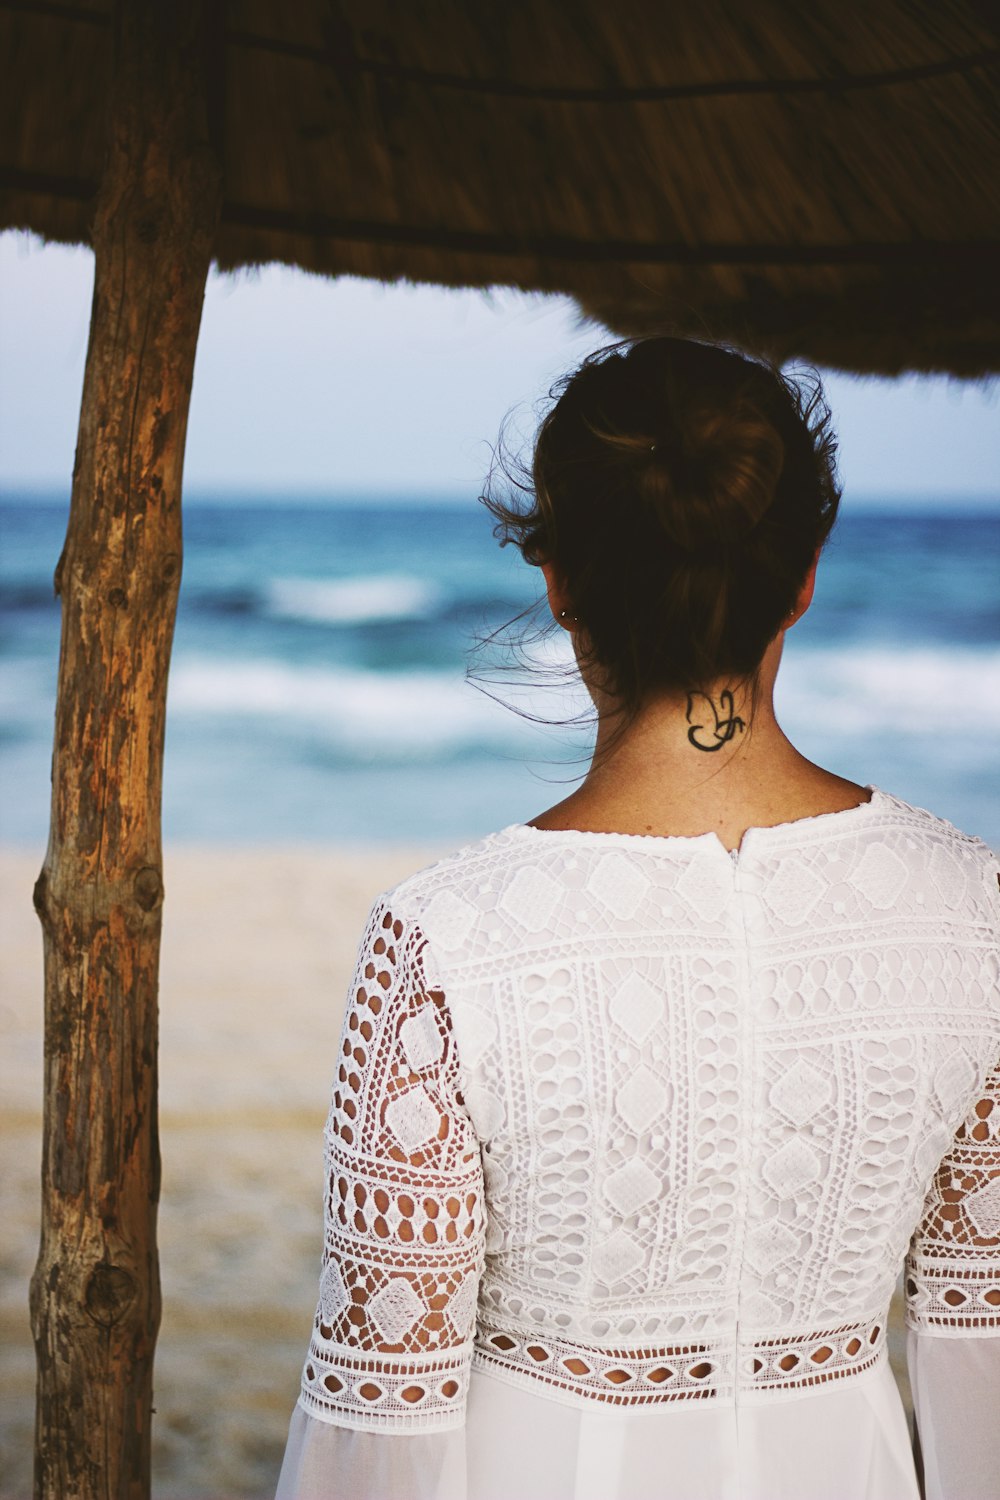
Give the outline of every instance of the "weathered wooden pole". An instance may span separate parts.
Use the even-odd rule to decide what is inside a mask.
[[[45,948],[45,1078],[41,1245],[30,1292],[37,1358],[35,1494],[48,1500],[148,1496],[153,1356],[161,1306],[155,1232],[160,1170],[157,1128],[157,987],[162,898],[160,806],[167,677],[181,567],[181,477],[194,356],[221,195],[220,149],[221,13],[212,0],[117,0],[107,156],[94,218],[95,284],[68,532],[54,580],[62,612],[49,845],[34,894]]]

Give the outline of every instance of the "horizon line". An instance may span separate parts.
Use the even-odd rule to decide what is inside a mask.
[[[479,503],[479,494],[459,486],[411,487],[405,489],[390,484],[328,488],[309,484],[299,487],[232,484],[195,484],[184,491],[183,502],[187,506],[250,507],[335,507],[379,503],[405,507],[436,506],[446,508]],[[962,511],[1000,514],[1000,491],[968,490],[898,491],[872,491],[844,489],[841,508],[931,514],[936,507],[949,516]],[[69,504],[69,484],[63,481],[0,479],[0,505],[28,501],[54,507]]]

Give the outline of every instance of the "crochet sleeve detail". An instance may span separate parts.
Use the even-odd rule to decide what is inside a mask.
[[[923,1218],[911,1241],[905,1265],[906,1323],[914,1331],[944,1336],[1000,1334],[1000,1062],[988,1076],[981,1095],[957,1131],[952,1147],[941,1161],[926,1200]]]
[[[448,1010],[425,937],[417,924],[396,917],[384,897],[374,906],[360,945],[342,1030],[331,1107],[325,1131],[326,1194],[324,1246],[318,1304],[298,1404],[308,1416],[339,1427],[400,1434],[458,1427],[463,1423],[485,1237],[484,1197],[479,1144],[462,1098],[458,1061]]]
[[[922,1471],[924,1500],[950,1500],[995,1495],[1000,1466],[1000,1320],[1000,1064],[989,1076],[980,1098],[965,1119],[936,1174],[926,1202],[924,1217],[910,1244],[905,1267],[906,1313],[906,1359],[913,1400],[916,1444]]]

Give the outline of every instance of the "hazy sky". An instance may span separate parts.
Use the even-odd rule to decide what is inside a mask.
[[[567,301],[502,291],[491,294],[318,278],[272,266],[261,272],[212,277],[207,293],[191,408],[185,482],[187,492],[249,489],[286,493],[376,491],[477,494],[501,420],[508,409],[523,403],[522,427],[530,431],[530,405],[561,372],[608,337],[599,327],[579,328]],[[0,487],[69,485],[90,307],[93,263],[89,252],[46,246],[28,235],[0,235]],[[841,466],[847,498],[888,497],[926,502],[955,495],[1000,499],[1000,403],[997,388],[933,378],[859,380],[830,373],[825,381],[841,442]]]

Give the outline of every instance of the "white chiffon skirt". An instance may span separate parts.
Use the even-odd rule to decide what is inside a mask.
[[[808,1390],[737,1405],[686,1401],[653,1408],[572,1407],[539,1398],[485,1373],[473,1372],[466,1437],[467,1500],[649,1500],[920,1500],[904,1409],[887,1359],[851,1380],[823,1383]]]
[[[465,1428],[442,1434],[401,1436],[336,1430],[336,1446],[326,1444],[314,1420],[297,1408],[278,1494],[302,1500],[350,1500],[360,1495],[378,1500],[586,1500],[921,1500],[905,1413],[888,1360],[884,1357],[871,1369],[852,1378],[734,1404],[686,1401],[645,1408],[569,1404],[473,1366]]]

